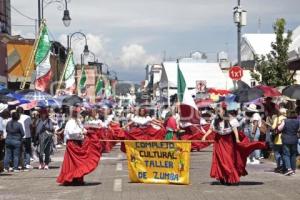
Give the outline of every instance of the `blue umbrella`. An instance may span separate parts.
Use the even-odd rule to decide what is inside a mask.
[[[16,94],[21,95],[21,96],[23,100],[27,100],[31,101],[35,100],[39,101],[40,100],[48,100],[53,99],[53,96],[45,92],[44,92],[37,90],[24,90],[16,92]]]
[[[44,108],[47,107],[51,107],[56,108],[61,107],[61,103],[58,101],[54,99],[51,99],[47,100],[39,100],[37,103],[38,107]]]
[[[28,100],[26,100],[21,97],[23,96],[15,93],[10,93],[5,96],[7,96],[15,99],[19,101],[19,104],[23,104],[31,102]]]

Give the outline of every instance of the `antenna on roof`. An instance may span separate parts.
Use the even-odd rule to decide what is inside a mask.
[[[164,50],[163,53],[163,61],[166,61],[166,50]]]
[[[259,16],[258,21],[258,26],[257,33],[261,33],[261,18]]]

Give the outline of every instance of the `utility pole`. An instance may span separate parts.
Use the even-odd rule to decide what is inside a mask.
[[[238,0],[238,4],[237,7],[234,8],[234,21],[237,25],[237,55],[238,65],[241,66],[241,32],[242,26],[246,26],[247,22],[246,20],[247,14],[248,13],[244,10],[242,10],[240,0]]]
[[[238,57],[238,66],[241,66],[241,23],[237,23],[237,41]],[[240,0],[238,0],[238,9],[240,9]]]
[[[41,14],[41,0],[37,0],[38,2],[38,26],[40,29],[41,21],[41,17],[42,19]]]

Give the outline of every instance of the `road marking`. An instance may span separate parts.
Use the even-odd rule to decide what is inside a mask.
[[[114,180],[113,191],[116,192],[121,192],[122,190],[122,179],[116,179]]]
[[[119,158],[117,157],[101,157],[101,160],[119,160]]]
[[[122,163],[120,162],[118,163],[117,163],[116,167],[116,171],[122,171],[123,170]]]
[[[62,162],[64,159],[64,157],[60,156],[62,157],[51,157],[51,161],[56,162]]]
[[[101,157],[101,160],[119,160],[124,159],[123,155],[120,153],[116,156],[118,157],[113,157],[105,156]]]

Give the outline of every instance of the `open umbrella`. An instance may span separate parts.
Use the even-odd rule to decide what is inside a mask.
[[[31,101],[36,100],[36,101],[41,100],[48,100],[53,99],[53,96],[45,92],[43,92],[38,90],[34,90],[28,89],[30,90],[24,90],[16,92],[16,94],[20,95],[23,100],[27,100]]]
[[[211,99],[202,99],[197,101],[196,100],[196,104],[198,108],[204,108],[208,107],[215,102]]]
[[[283,89],[282,94],[293,99],[295,99],[300,100],[300,85],[296,84],[295,85],[287,86],[287,87]]]
[[[78,105],[76,104],[81,104],[83,101],[83,99],[76,95],[72,95],[70,96],[66,96],[62,101],[62,105],[73,106]]]
[[[54,99],[50,99],[48,100],[41,100],[37,101],[37,106],[42,108],[49,107],[56,108],[61,107],[61,102],[58,101]]]
[[[1,95],[5,95],[11,93],[12,91],[6,88],[2,88],[1,90],[0,88],[0,93]]]
[[[11,102],[18,100],[16,98],[4,95],[1,95],[0,93],[0,103],[8,104],[6,103]]]
[[[265,97],[274,97],[281,96],[281,94],[278,90],[278,89],[275,88],[270,86],[263,85],[259,85],[259,86],[254,87],[257,88],[263,91]]]
[[[257,88],[250,88],[248,89],[237,90],[232,93],[235,95],[236,95],[236,101],[242,103],[249,102],[256,99],[264,96],[264,95],[263,91]]]

